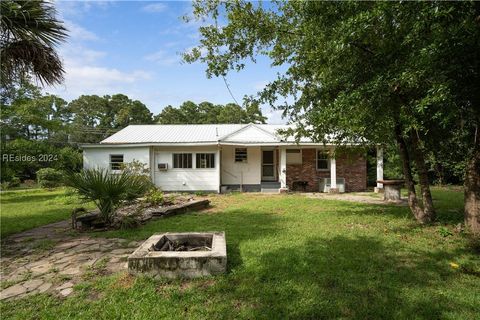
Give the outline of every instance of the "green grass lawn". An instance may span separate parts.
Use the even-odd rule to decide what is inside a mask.
[[[454,225],[462,221],[462,192],[435,188],[433,193],[439,216],[439,223],[428,227],[418,226],[412,219],[408,208],[306,198],[298,195],[276,195],[240,194],[212,197],[214,207],[207,211],[157,220],[135,230],[91,234],[95,236],[120,237],[130,239],[145,239],[154,233],[169,231],[225,231],[227,239],[228,271],[227,275],[195,280],[157,280],[147,277],[131,277],[125,273],[89,280],[75,287],[75,295],[64,299],[43,295],[32,296],[22,300],[1,303],[2,318],[29,319],[191,319],[334,319],[478,319],[480,315],[480,269],[479,254],[471,248],[467,236],[454,232]],[[31,215],[45,213],[42,203],[52,199],[40,196],[29,201]],[[451,263],[459,264],[460,268],[452,268]]]
[[[76,196],[68,194],[64,188],[51,190],[39,189],[30,189],[10,191],[5,191],[0,194],[0,211],[1,233],[2,239],[9,235],[43,225],[67,219],[70,217],[73,208],[86,205],[80,202]]]

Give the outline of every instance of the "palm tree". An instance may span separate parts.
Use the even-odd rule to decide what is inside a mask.
[[[136,173],[130,169],[124,169],[120,174],[113,174],[110,171],[101,169],[86,169],[79,172],[69,174],[65,182],[66,185],[73,188],[83,200],[92,201],[98,208],[105,223],[110,224],[113,220],[115,216],[115,210],[125,201],[130,201],[143,196],[154,186],[147,175],[141,175]]]
[[[52,4],[44,0],[0,0],[0,27],[1,33],[0,37],[1,83],[2,87],[22,80],[25,76],[32,75],[43,84],[51,85],[63,82],[64,71],[61,60],[54,48],[67,38],[67,30],[56,17],[56,11]]]

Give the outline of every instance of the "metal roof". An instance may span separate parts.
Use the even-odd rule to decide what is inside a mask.
[[[286,129],[292,126],[284,125],[252,124],[189,124],[185,125],[130,125],[100,142],[101,145],[120,144],[183,144],[228,143],[278,143],[287,142],[284,137],[278,134],[278,129]],[[288,141],[293,142],[294,138],[289,138]],[[301,142],[310,142],[308,140]]]

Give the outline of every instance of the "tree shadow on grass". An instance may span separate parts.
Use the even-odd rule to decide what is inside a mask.
[[[213,214],[205,214],[201,212],[191,212],[184,214],[150,221],[145,225],[139,228],[128,230],[119,230],[102,233],[92,233],[91,236],[114,237],[119,237],[134,240],[145,240],[154,234],[169,232],[193,232],[224,231],[226,236],[228,259],[228,271],[242,265],[242,261],[239,248],[240,243],[247,240],[254,240],[263,237],[267,237],[278,232],[285,218],[267,211],[240,208],[221,212]]]
[[[475,315],[475,306],[468,305],[445,294],[442,289],[455,275],[444,261],[434,254],[412,254],[407,257],[395,255],[395,247],[386,247],[382,242],[370,237],[347,238],[341,235],[330,239],[314,238],[297,247],[287,247],[262,254],[259,258],[260,269],[243,271],[248,274],[249,284],[238,283],[234,288],[224,288],[225,299],[237,300],[239,317],[271,319],[271,318],[320,319],[344,318],[363,319],[385,319],[400,318],[439,319],[451,312],[462,310]],[[244,298],[238,302],[238,296]]]
[[[344,202],[337,214],[357,216],[365,216],[363,215],[376,216],[387,215],[397,219],[410,219],[415,222],[414,217],[408,206],[386,205],[381,205],[357,203],[352,202],[348,204]],[[445,203],[445,201],[435,203],[437,218],[436,222],[444,224],[453,224],[462,223],[464,218],[463,213],[463,207],[459,206],[455,203]]]

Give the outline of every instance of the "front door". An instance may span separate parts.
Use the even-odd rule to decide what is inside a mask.
[[[262,180],[265,181],[274,181],[276,180],[275,169],[275,154],[274,150],[262,150]]]

